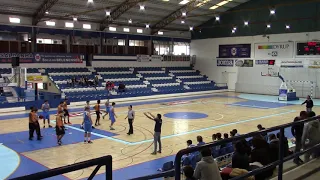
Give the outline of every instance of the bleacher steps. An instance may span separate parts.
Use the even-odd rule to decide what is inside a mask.
[[[186,89],[192,89],[187,85],[182,86]]]
[[[156,88],[152,88],[150,89],[154,92],[158,92],[158,89]]]
[[[320,166],[320,159],[314,159],[300,166],[292,165],[294,166],[294,168],[288,171],[283,174],[283,179],[286,180],[303,180],[307,179],[306,175],[310,174],[309,178],[310,177],[314,177],[314,172],[319,172]],[[272,180],[277,180],[278,178],[277,176],[271,179]],[[312,180],[317,180],[320,179],[320,176],[315,176],[318,178]],[[289,161],[284,164],[286,164],[291,162],[293,165],[293,162],[291,161]],[[284,167],[284,169],[288,169],[286,168]]]

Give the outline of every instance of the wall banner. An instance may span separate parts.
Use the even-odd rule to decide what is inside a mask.
[[[230,59],[217,59],[217,66],[221,66],[232,67],[234,66],[234,60]]]
[[[303,61],[301,60],[282,60],[281,63],[280,67],[285,68],[303,68]]]
[[[147,62],[151,61],[150,56],[148,55],[137,55],[137,61],[140,62]]]
[[[309,66],[307,67],[312,68],[320,68],[320,60],[319,59],[317,60],[309,60]]]
[[[238,67],[253,67],[253,60],[247,59],[245,60],[236,60],[235,65]]]
[[[36,75],[34,76],[27,76],[27,81],[29,82],[38,83],[42,83],[43,81],[43,77],[40,75]]]
[[[257,43],[254,45],[255,57],[256,58],[262,58],[260,59],[269,58],[292,58],[294,53],[294,43],[292,42],[285,42],[281,43]]]
[[[20,63],[81,63],[85,60],[84,55],[80,54],[62,53],[0,53],[0,63],[11,63],[12,59],[12,57],[20,57]]]
[[[151,61],[154,62],[159,62],[163,61],[163,57],[160,55],[151,55]]]
[[[251,44],[235,44],[231,45],[219,45],[219,58],[250,58],[251,56]]]
[[[255,60],[255,65],[260,66],[274,66],[275,64],[275,60]]]

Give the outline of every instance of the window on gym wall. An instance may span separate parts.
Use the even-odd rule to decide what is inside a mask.
[[[52,39],[39,39],[38,37],[37,42],[39,44],[62,44],[62,40]]]
[[[129,40],[129,46],[144,46],[144,41],[138,40]]]
[[[153,41],[154,47],[154,54],[157,55],[166,55],[170,54],[170,42],[162,41]]]
[[[189,43],[181,42],[174,42],[173,53],[175,55],[190,55],[190,45]]]
[[[118,39],[118,46],[125,46],[125,40],[123,39]]]

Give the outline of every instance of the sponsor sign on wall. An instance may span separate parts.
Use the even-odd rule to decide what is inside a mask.
[[[320,60],[309,60],[309,66],[307,67],[312,68],[320,68]]]
[[[236,60],[235,65],[238,67],[253,67],[253,60],[247,59],[245,60]]]
[[[255,65],[260,66],[274,66],[275,64],[275,60],[255,60]]]
[[[255,58],[262,58],[260,59],[269,58],[292,58],[294,53],[294,43],[292,42],[285,42],[281,43],[257,43],[254,45],[255,49]]]
[[[39,82],[43,82],[43,77],[40,75],[34,75],[32,76],[27,76],[27,81],[30,82],[38,83]]]
[[[61,53],[0,53],[0,63],[11,63],[12,59],[12,57],[20,57],[20,63],[82,63],[84,60],[84,55],[79,54]]]
[[[303,68],[303,61],[301,60],[282,60],[281,62],[281,66],[279,67],[286,68]]]
[[[250,58],[251,54],[251,44],[234,44],[230,45],[219,45],[219,58]]]
[[[232,67],[234,66],[234,60],[230,59],[217,59],[217,66],[221,66]]]
[[[137,61],[140,62],[149,62],[150,60],[150,56],[148,55],[137,55]]]
[[[160,55],[151,55],[151,61],[154,62],[159,62],[163,61],[163,57]]]

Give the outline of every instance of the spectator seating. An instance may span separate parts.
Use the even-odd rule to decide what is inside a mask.
[[[47,74],[52,81],[56,84],[57,88],[73,101],[78,101],[100,99],[106,98],[109,93],[105,90],[106,82],[109,81],[114,83],[116,91],[120,83],[125,84],[126,88],[124,92],[111,93],[114,98],[125,97],[130,97],[161,94],[178,93],[213,90],[217,90],[228,87],[217,87],[214,82],[209,80],[206,76],[200,74],[200,72],[189,67],[131,67],[133,68],[125,67],[107,67],[87,68],[83,67],[81,68],[27,68],[27,72],[30,74]],[[98,85],[81,85],[77,83],[71,84],[66,81],[75,78],[78,82],[81,77],[86,77],[90,81],[94,80],[95,76],[98,76],[99,80]],[[0,74],[11,74],[11,68],[0,68]]]

